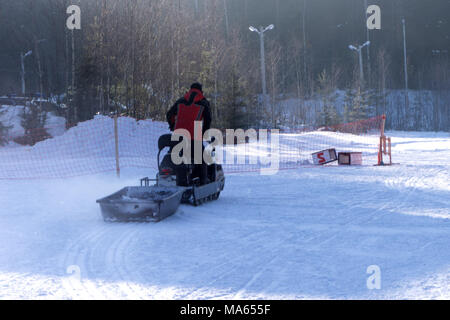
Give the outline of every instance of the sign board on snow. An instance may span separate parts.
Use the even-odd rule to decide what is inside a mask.
[[[362,153],[360,152],[339,152],[338,159],[339,166],[340,165],[362,165]]]
[[[323,165],[332,162],[337,161],[337,157],[336,150],[334,149],[329,149],[318,152],[312,154],[313,162],[316,165]]]

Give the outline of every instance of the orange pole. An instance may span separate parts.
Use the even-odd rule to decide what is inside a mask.
[[[389,136],[388,141],[388,149],[390,161],[390,165],[392,165],[392,161],[391,146],[391,139]]]
[[[378,165],[381,165],[382,163],[383,158],[382,153],[382,137],[380,137],[379,147],[378,158]]]

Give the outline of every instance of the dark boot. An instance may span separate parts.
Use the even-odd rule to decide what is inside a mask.
[[[204,185],[209,183],[209,180],[207,174],[207,167],[206,163],[203,162],[200,166],[200,179],[201,185]]]

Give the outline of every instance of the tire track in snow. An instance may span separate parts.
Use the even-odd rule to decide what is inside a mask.
[[[237,293],[233,296],[232,300],[237,300],[242,299],[244,294],[247,290],[250,287],[262,276],[264,272],[266,272],[269,268],[269,266],[273,264],[278,258],[278,256],[274,256],[270,261],[261,268],[246,282],[244,286],[239,289]]]
[[[283,244],[287,243],[291,243],[295,236],[294,234],[291,234],[287,237],[279,240],[273,243],[271,253],[271,259],[267,262],[261,261],[259,265],[262,265],[250,278],[237,292],[231,299],[236,300],[243,299],[246,291],[254,284],[258,281],[265,272],[269,270],[272,265],[281,258],[279,254],[279,248],[283,246]],[[264,286],[267,287],[271,287],[274,281],[272,278],[272,282]],[[258,253],[256,256],[261,257]]]
[[[91,243],[98,243],[98,241],[107,231],[106,227],[103,227],[84,233],[69,245],[64,254],[61,260],[61,267],[67,273],[71,267],[76,267],[75,269],[79,268],[80,274],[73,277],[67,277],[63,279],[63,285],[69,297],[79,299],[84,299],[86,295],[93,299],[99,299],[99,290],[93,285],[89,279],[88,267],[86,265],[87,261],[86,256],[88,249],[91,245]]]
[[[136,283],[130,283],[129,279],[136,273],[126,268],[126,257],[131,241],[136,235],[138,232],[137,228],[139,224],[132,224],[130,225],[126,225],[126,231],[114,241],[108,248],[106,255],[106,264],[111,264],[114,268],[114,272],[116,276],[116,280],[121,291],[126,294],[125,298],[130,299],[144,299],[145,297],[142,293],[142,291]]]
[[[125,238],[134,230],[127,226],[108,224],[107,228],[107,232],[104,233],[101,238],[97,239],[96,243],[83,258],[86,262],[89,274],[93,277],[96,277],[96,283],[98,291],[101,291],[101,297],[114,299],[121,298],[128,298],[132,291],[126,281],[124,281],[120,267],[117,263],[117,259],[114,258],[114,254],[117,250],[118,246],[122,245],[123,241],[125,246],[127,243]],[[99,271],[95,269],[102,265],[104,269]],[[104,285],[100,282],[104,280],[107,281]]]
[[[176,288],[162,288],[157,285],[150,285],[149,282],[158,274],[153,272],[148,273],[148,275],[143,273],[142,265],[137,266],[131,263],[133,262],[130,256],[124,259],[125,255],[121,255],[124,261],[120,264],[123,266],[122,271],[122,275],[133,275],[134,283],[138,283],[140,299],[181,299],[185,291],[188,291],[188,289],[178,287]],[[140,243],[144,240],[154,242],[156,240],[148,237],[149,231],[146,226],[153,224],[142,224],[137,229],[133,236],[129,240],[129,247],[134,248],[134,247],[138,248]],[[168,218],[172,220],[172,217]]]
[[[346,209],[350,211],[348,215],[349,219],[343,223],[344,226],[355,225],[366,225],[385,216],[390,214],[397,209],[404,208],[405,204],[409,202],[417,188],[416,187],[419,177],[415,176],[409,178],[405,181],[398,181],[394,178],[386,180],[384,184],[380,183],[380,188],[385,188],[386,185],[396,191],[394,196],[389,198],[387,197],[379,197],[387,194],[381,190],[376,190],[379,192],[373,192],[373,190],[368,190],[365,199],[365,203],[375,203],[379,205],[372,209],[365,209],[370,211],[367,214],[355,218],[354,213],[351,212],[352,208],[358,207],[361,201],[361,197],[355,197],[355,200],[352,200],[344,202]],[[405,185],[411,185],[412,188],[409,187],[405,188]],[[399,191],[398,185],[402,187]]]
[[[107,298],[141,299],[146,298],[141,289],[137,284],[129,282],[130,277],[132,278],[134,274],[130,269],[126,269],[126,254],[129,250],[129,246],[131,241],[138,231],[135,224],[131,225],[126,224],[123,229],[121,225],[107,225],[93,231],[85,233],[75,240],[68,248],[61,264],[65,268],[72,266],[78,266],[81,272],[79,281],[66,279],[65,284],[66,291],[70,297],[74,297],[78,299],[83,299],[87,296],[91,299],[109,299]],[[101,275],[95,268],[99,266],[104,266],[107,270],[102,270]],[[105,280],[107,284],[101,284],[101,280]],[[101,278],[107,276],[106,280]]]
[[[216,255],[214,260],[219,261],[226,261],[208,268],[208,262],[203,263],[199,265],[200,270],[208,269],[208,274],[214,274],[214,279],[205,283],[200,287],[183,295],[180,299],[189,299],[187,300],[196,299],[202,299],[206,298],[209,299],[210,292],[208,292],[206,288],[210,287],[214,284],[218,282],[232,274],[239,268],[239,264],[242,260],[242,256],[230,257],[231,256],[235,256],[230,253],[225,253],[218,256]],[[265,238],[265,235],[270,232],[265,230],[262,231],[250,233],[243,237],[240,237],[239,239],[241,243],[246,243],[246,247],[248,250],[243,249],[246,252],[251,252],[253,248],[254,244],[254,240],[261,238]],[[215,274],[218,271],[224,269],[226,270],[219,274]],[[203,291],[207,291],[202,295],[196,295]],[[224,295],[228,295],[231,293],[228,292]],[[227,266],[232,266],[228,269]],[[205,294],[209,296],[205,297]],[[242,249],[242,245],[240,248]]]
[[[400,185],[403,192],[399,192],[395,198],[390,199],[380,207],[378,211],[385,210],[385,212],[380,215],[375,214],[370,216],[366,223],[372,222],[392,213],[393,210],[396,211],[405,207],[405,204],[409,204],[411,199],[417,190],[417,183],[420,179],[414,175],[413,177],[409,177],[406,181],[401,184],[397,183],[392,179],[388,180],[387,184],[391,187],[399,191],[396,185]]]
[[[421,187],[426,186],[428,181],[434,181],[435,177],[439,176],[443,173],[446,174],[447,170],[440,168],[434,168],[428,169],[428,167],[426,172],[414,170],[413,176],[409,175],[406,179],[389,179],[386,183],[389,187],[397,191],[403,191],[398,193],[396,197],[391,199],[383,207],[390,207],[385,214],[372,217],[368,222],[378,220],[384,216],[392,213],[393,212],[400,213],[405,212],[405,209],[413,207],[416,198],[421,198],[416,196],[416,194],[424,188]],[[428,185],[431,189],[434,185]]]

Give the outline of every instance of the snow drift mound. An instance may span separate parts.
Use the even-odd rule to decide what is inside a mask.
[[[37,143],[33,146],[24,146],[13,148],[0,148],[0,157],[2,164],[0,171],[0,179],[9,179],[52,178],[62,178],[116,170],[115,150],[114,119],[104,116],[96,116],[91,120],[82,122],[66,131],[62,134]],[[120,117],[118,121],[119,153],[120,167],[126,167],[132,166],[139,167],[156,167],[157,137],[168,132],[167,127],[164,123],[147,120],[139,121],[126,117]]]

